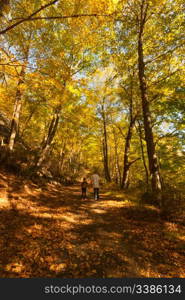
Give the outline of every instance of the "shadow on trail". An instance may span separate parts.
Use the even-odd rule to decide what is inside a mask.
[[[93,199],[81,200],[79,186],[42,189],[27,189],[20,193],[20,199],[15,198],[17,191],[17,184],[9,186],[9,195],[12,202],[17,204],[12,208],[0,210],[0,277],[58,277],[62,278],[103,277],[149,277],[172,276],[170,272],[171,268],[178,278],[181,271],[180,267],[184,258],[183,254],[179,252],[175,261],[170,258],[168,248],[171,244],[167,239],[163,244],[165,228],[157,212],[149,209],[142,209],[124,204],[124,201],[111,199],[102,195],[100,201],[94,201]],[[180,263],[176,264],[177,259]]]

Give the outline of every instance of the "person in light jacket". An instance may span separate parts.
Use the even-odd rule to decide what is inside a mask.
[[[92,176],[91,178],[91,182],[94,190],[94,200],[98,200],[99,198],[99,191],[100,183],[99,185],[100,178],[98,174],[97,173],[96,171]]]

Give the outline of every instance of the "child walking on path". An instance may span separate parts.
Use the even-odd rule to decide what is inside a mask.
[[[88,182],[87,184],[86,178],[83,178],[83,180],[81,184],[82,194],[82,199],[87,199],[87,188]]]

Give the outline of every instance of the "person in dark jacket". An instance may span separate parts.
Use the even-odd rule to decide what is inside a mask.
[[[83,180],[81,184],[82,194],[82,199],[87,199],[87,188],[88,182],[87,184],[86,178],[83,178]]]

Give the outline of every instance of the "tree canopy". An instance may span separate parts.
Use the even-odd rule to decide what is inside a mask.
[[[27,0],[9,1],[0,1],[1,18],[0,33],[0,72],[1,88],[0,111],[10,122],[10,133],[8,137],[2,136],[2,145],[7,143],[11,151],[20,146],[18,141],[22,140],[28,152],[34,153],[28,167],[35,165],[37,169],[45,166],[54,176],[76,178],[88,169],[98,167],[105,180],[112,181],[123,187],[134,186],[151,182],[153,191],[157,192],[166,184],[182,186],[184,181],[184,172],[182,167],[184,163],[184,105],[184,40],[183,1],[179,0],[173,1],[165,0],[161,2],[150,0],[114,1],[73,0],[69,1],[33,1],[28,5]]]
[[[184,235],[185,205],[185,91],[184,80],[185,76],[184,59],[185,6],[183,0],[19,0],[0,0],[0,253],[0,277],[94,278],[153,277],[185,277]],[[181,285],[169,285],[169,281],[164,285],[149,285],[146,293],[181,294]],[[6,289],[6,299],[9,291],[15,289]],[[124,287],[126,294],[130,287]]]

